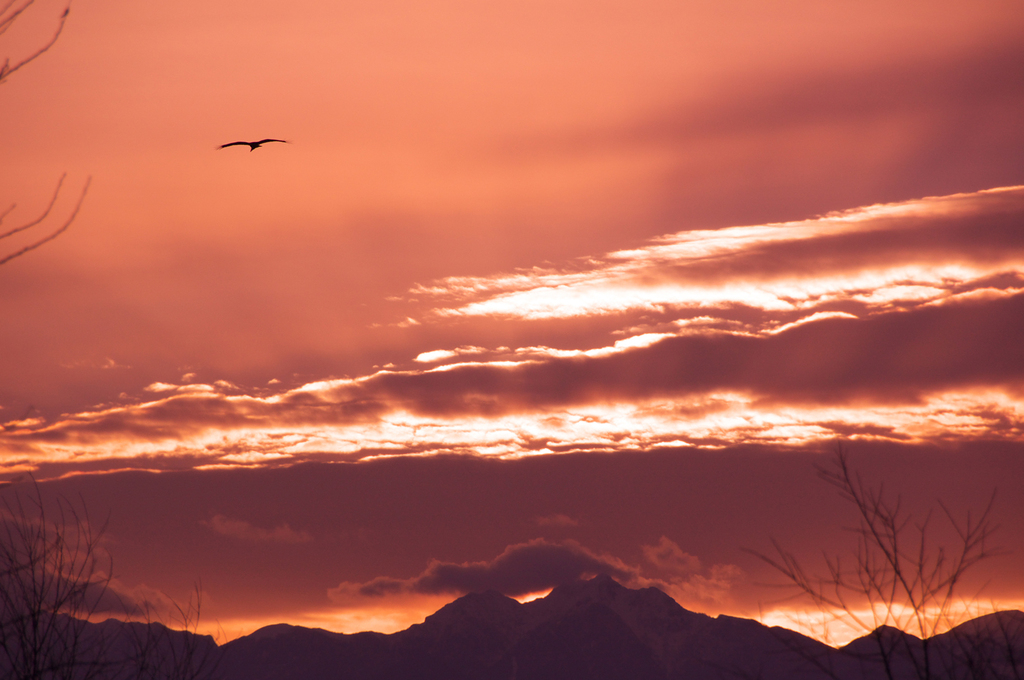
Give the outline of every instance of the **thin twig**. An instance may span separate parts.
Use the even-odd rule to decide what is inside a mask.
[[[16,64],[12,67],[9,59],[5,59],[3,64],[0,68],[0,85],[12,74],[24,66],[37,58],[50,49],[57,40],[62,32],[68,15],[70,10],[70,2],[65,8],[60,17],[58,27],[50,40],[35,52]],[[12,24],[11,23],[35,0],[30,0],[25,5],[20,8],[13,14],[3,21],[3,31]]]
[[[66,230],[67,230],[76,217],[83,202],[91,182],[91,175],[87,180],[81,194],[71,215],[62,226],[52,233],[44,238],[17,251],[1,259],[0,260],[0,266],[15,258],[33,250],[54,239]]]
[[[6,238],[37,225],[43,221],[48,216],[56,202],[62,187],[63,182],[66,177],[66,173],[63,173],[59,180],[53,196],[42,215],[36,219],[21,226],[0,234],[0,239]],[[0,222],[14,209],[15,205],[12,205],[9,209],[0,215]]]
[[[0,20],[0,35],[2,35],[17,18],[23,12],[35,1],[33,0],[28,0],[24,5],[8,16]],[[8,0],[6,4],[0,9],[0,16],[6,13],[9,8],[14,4],[15,0]]]

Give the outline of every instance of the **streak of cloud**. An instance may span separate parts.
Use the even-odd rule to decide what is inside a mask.
[[[6,422],[0,439],[16,455],[5,461],[8,472],[86,464],[99,467],[277,466],[308,459],[351,460],[410,454],[466,453],[506,457],[544,453],[719,445],[742,442],[801,445],[842,436],[925,442],[979,436],[1016,440],[1024,430],[1020,388],[1024,375],[1024,251],[1024,189],[1017,187],[867,207],[800,222],[680,233],[661,237],[642,247],[582,260],[572,267],[442,280],[414,291],[429,304],[423,323],[436,326],[462,319],[534,328],[566,319],[610,319],[607,333],[590,346],[537,344],[488,347],[480,341],[414,354],[410,361],[361,376],[312,382],[291,389],[245,388],[228,381],[149,384],[149,398],[67,415],[54,422],[19,419]]]
[[[1012,293],[1024,289],[1024,239],[1017,224],[1024,207],[1024,188],[1016,187],[850,210],[800,222],[684,232],[659,237],[649,246],[585,259],[572,270],[532,270],[494,277],[451,277],[413,290],[410,294],[430,297],[441,303],[432,313],[440,317],[475,317],[541,319],[627,313],[633,311],[666,314],[735,307],[757,308],[775,314],[802,314],[845,303],[863,313],[877,313],[901,304],[924,304],[985,287]]]
[[[579,521],[569,516],[562,514],[555,514],[553,515],[543,516],[534,518],[535,523],[539,526],[544,527],[573,528],[579,526]]]
[[[218,514],[201,523],[217,534],[252,542],[305,543],[312,540],[312,536],[306,531],[297,531],[293,529],[286,523],[282,523],[271,529],[267,529],[255,526],[244,520],[234,519]]]

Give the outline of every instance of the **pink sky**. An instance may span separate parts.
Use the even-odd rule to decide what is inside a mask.
[[[814,463],[841,437],[870,476],[909,493],[921,509],[940,497],[964,513],[997,488],[1004,544],[1024,543],[1021,459],[1024,454],[1024,163],[1024,6],[1019,2],[494,2],[226,2],[79,2],[54,47],[0,85],[0,207],[3,231],[38,217],[66,171],[55,212],[40,226],[2,241],[1,258],[60,225],[92,177],[80,214],[65,235],[0,267],[0,472],[7,479],[26,472],[111,514],[110,539],[121,586],[182,596],[201,577],[211,618],[232,635],[278,620],[346,630],[401,627],[479,583],[512,591],[562,578],[541,563],[586,573],[603,567],[633,585],[657,582],[691,609],[753,614],[773,595],[754,586],[767,576],[742,548],[765,549],[772,535],[812,554],[844,517],[841,501],[814,478]],[[25,57],[52,35],[65,4],[37,0],[0,40],[0,59]],[[1024,602],[1020,555],[992,561],[992,598]],[[289,140],[253,151],[221,143],[267,137]],[[436,585],[443,565],[478,579]]]

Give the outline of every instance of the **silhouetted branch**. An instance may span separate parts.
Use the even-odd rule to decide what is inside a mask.
[[[5,58],[0,67],[0,85],[4,82],[9,76],[47,51],[57,40],[63,30],[70,8],[70,1],[60,16],[58,25],[51,39],[35,52],[11,66],[9,58]],[[22,15],[27,8],[33,4],[35,0],[28,0],[22,5],[8,14],[8,10],[14,5],[14,0],[9,0],[0,10],[0,36]]]
[[[0,678],[7,680],[209,680],[219,660],[215,640],[198,632],[203,590],[198,583],[186,604],[171,603],[170,613],[165,618],[153,604],[122,600],[111,587],[112,558],[100,547],[107,525],[96,528],[91,524],[83,501],[75,505],[62,497],[47,505],[38,484],[32,479],[32,490],[26,493],[16,484],[2,489],[3,499],[0,503]],[[118,615],[99,624],[93,619],[105,612]]]
[[[0,65],[0,84],[4,83],[8,77],[49,50],[61,35],[70,10],[70,0],[60,16],[56,30],[49,40],[34,52],[12,65],[9,57],[5,57]],[[74,220],[81,206],[89,186],[91,177],[85,185],[72,214],[64,224],[51,234],[0,259],[0,265],[39,247],[63,233]],[[16,0],[0,0],[0,37],[4,34],[23,14],[36,0],[26,0],[16,7]],[[51,201],[41,217],[26,224],[1,234],[0,240],[36,226],[46,219],[54,205],[60,192],[65,176],[62,175]],[[12,205],[9,209],[0,214],[0,223],[16,207]]]
[[[202,604],[202,585],[196,583],[186,605],[174,603],[170,618],[175,627],[169,628],[155,612],[154,606],[150,602],[143,603],[139,617],[145,624],[141,626],[128,626],[131,648],[131,657],[128,661],[128,677],[137,680],[205,680],[212,677],[218,662],[217,649],[209,638],[198,633]]]
[[[73,211],[61,227],[45,237],[14,252],[0,259],[0,265],[33,250],[54,239],[62,233],[67,230],[76,217],[80,209],[91,183],[91,175],[86,182],[75,206]],[[8,237],[37,225],[43,221],[48,216],[56,201],[66,174],[64,174],[59,181],[53,197],[43,214],[35,220],[0,235],[0,239]],[[15,207],[13,206],[0,215],[0,224],[3,218]]]
[[[48,515],[39,486],[33,481],[33,490],[25,496],[17,486],[6,494],[0,508],[0,663],[0,676],[13,679],[72,678],[87,680],[101,671],[102,643],[95,639],[84,641],[86,622],[97,610],[110,582],[110,557],[99,548],[105,525],[94,530],[83,505],[79,508],[64,499],[58,499],[55,518]]]
[[[903,509],[900,496],[887,497],[883,484],[873,488],[851,469],[846,451],[838,445],[831,467],[819,468],[819,477],[836,488],[841,496],[856,507],[859,524],[848,529],[857,537],[852,556],[824,556],[826,574],[810,575],[795,556],[773,539],[774,555],[747,550],[777,571],[797,596],[807,596],[824,615],[856,626],[874,643],[875,651],[869,660],[880,665],[888,679],[902,675],[896,667],[908,667],[914,678],[935,678],[940,671],[953,672],[952,668],[985,667],[981,674],[970,677],[1010,677],[996,673],[988,660],[994,655],[968,639],[958,639],[959,657],[953,658],[951,648],[934,649],[934,638],[959,622],[959,589],[966,573],[996,553],[989,543],[996,526],[991,519],[995,492],[981,514],[958,521],[944,504],[938,504],[958,539],[953,547],[931,545],[932,512],[918,522]],[[1020,658],[1006,633],[1006,664],[1018,678],[1021,673]]]
[[[59,180],[53,196],[50,202],[42,215],[38,218],[30,222],[0,234],[0,239],[6,238],[37,225],[47,217],[55,204],[59,195],[63,182],[66,177],[66,173],[64,173]],[[4,218],[15,209],[16,204],[12,204],[9,209],[0,214],[0,225],[2,225]]]

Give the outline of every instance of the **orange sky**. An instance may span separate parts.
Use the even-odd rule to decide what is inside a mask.
[[[481,565],[494,588],[545,590],[566,573],[540,569],[541,557],[583,574],[601,566],[633,585],[658,582],[689,608],[752,613],[771,596],[753,586],[765,574],[740,550],[779,535],[812,553],[843,506],[814,480],[813,463],[840,436],[874,478],[917,488],[912,470],[929,469],[928,482],[913,491],[922,508],[939,496],[965,511],[998,487],[1006,543],[1024,542],[1024,497],[1005,485],[1021,473],[1024,367],[1024,47],[1024,7],[1016,0],[984,2],[431,2],[149,2],[76,2],[54,47],[0,84],[0,213],[14,203],[0,233],[38,217],[66,171],[55,213],[39,226],[1,241],[0,259],[62,224],[91,176],[88,196],[67,234],[0,267],[0,464],[5,478],[28,472],[111,512],[111,542],[123,588],[159,589],[177,598],[202,577],[211,615],[235,635],[261,622],[285,620],[346,630],[402,626],[472,586],[429,587],[432,564]],[[66,5],[37,0],[0,40],[12,63],[47,41]],[[993,591],[1005,602],[1024,601],[1019,555],[994,565]],[[290,140],[253,151],[220,143],[266,137]],[[813,521],[783,508],[797,498],[820,509]],[[766,474],[787,481],[750,495],[751,484]],[[673,488],[691,488],[692,500],[667,498]],[[360,488],[358,507],[335,497]],[[502,568],[534,579],[501,581]]]

